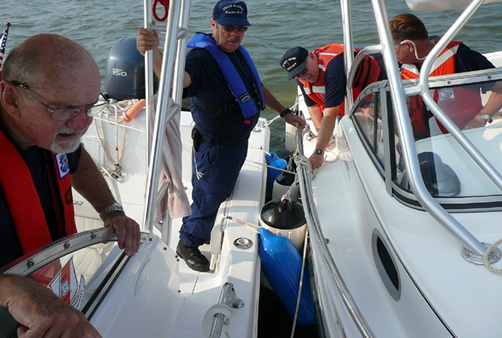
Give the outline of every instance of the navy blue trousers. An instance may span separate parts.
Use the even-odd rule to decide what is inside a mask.
[[[193,186],[192,197],[193,202],[191,206],[192,211],[192,215],[183,218],[183,224],[180,230],[180,237],[188,246],[197,247],[203,244],[210,239],[210,234],[214,224],[216,215],[220,205],[231,193],[235,186],[240,171],[247,155],[248,144],[233,145],[226,149],[220,146],[212,145],[208,142],[200,144],[199,151],[192,154],[192,184]],[[195,154],[195,162],[193,158]]]

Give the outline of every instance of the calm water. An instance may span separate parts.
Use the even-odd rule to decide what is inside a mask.
[[[106,63],[109,51],[115,41],[125,36],[135,36],[138,28],[143,25],[143,1],[133,0],[110,1],[94,0],[48,0],[40,1],[0,0],[0,25],[2,29],[7,22],[11,23],[7,51],[31,35],[39,33],[60,33],[84,45],[92,54],[98,63],[103,79],[106,71]],[[248,0],[249,20],[252,25],[245,37],[244,44],[252,56],[263,82],[285,106],[292,106],[297,89],[294,83],[287,81],[286,72],[280,68],[278,61],[287,49],[300,45],[310,50],[330,43],[343,41],[339,2],[326,0],[306,1]],[[481,7],[475,15],[476,20],[470,22],[457,39],[462,41],[472,48],[483,53],[502,49],[502,2]],[[355,25],[354,43],[371,43],[376,41],[376,36],[372,11],[368,1],[354,0],[351,8],[353,15],[360,19]],[[193,9],[190,21],[190,36],[197,31],[210,32],[210,19],[215,1],[192,0]],[[442,35],[461,11],[422,13],[416,14],[423,20],[431,34]],[[283,121],[278,121],[272,125],[272,150],[281,149],[283,144]],[[403,1],[391,0],[387,2],[390,18],[395,15],[410,11]],[[261,115],[269,118],[275,117],[275,112],[267,110]]]

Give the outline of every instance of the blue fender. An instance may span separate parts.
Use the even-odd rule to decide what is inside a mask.
[[[288,165],[287,161],[278,157],[274,152],[270,152],[270,154],[267,153],[266,155],[267,165],[282,169],[286,169],[287,165]],[[274,182],[277,176],[279,176],[282,172],[281,170],[269,167],[267,171],[267,185],[270,190],[271,194],[273,188]]]
[[[302,258],[298,250],[290,239],[282,236],[275,235],[263,228],[258,229],[260,236],[259,252],[262,263],[262,268],[264,273],[290,317],[294,318],[296,308],[300,278],[302,263]],[[314,306],[308,274],[306,272],[303,277],[303,283],[299,311],[297,321],[298,325],[305,326],[316,324],[316,319]]]

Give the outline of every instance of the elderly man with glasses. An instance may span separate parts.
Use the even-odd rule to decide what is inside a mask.
[[[119,248],[124,248],[127,255],[132,256],[138,251],[140,243],[140,226],[130,218],[126,217],[121,207],[117,204],[102,175],[89,155],[81,145],[80,140],[92,121],[93,115],[105,104],[100,94],[101,79],[98,68],[92,57],[82,46],[60,35],[41,34],[29,38],[12,50],[5,61],[0,86],[0,158],[0,266],[10,263],[19,257],[55,240],[76,233],[71,190],[72,186],[94,206],[104,221],[104,226],[116,228]],[[38,336],[51,335],[58,336],[100,336],[86,320],[84,315],[66,304],[40,284],[19,276],[0,275],[0,306],[7,306],[14,318],[25,326],[19,330]]]
[[[492,122],[492,116],[502,107],[502,89],[500,84],[487,84],[482,87],[483,91],[492,90],[488,103],[483,107],[479,87],[468,87],[446,88],[436,90],[432,93],[435,100],[444,111],[460,129],[465,129],[481,127]],[[402,63],[401,72],[401,78],[406,79],[419,78],[421,68],[425,59],[439,40],[429,38],[428,32],[422,21],[413,14],[405,13],[396,16],[390,20],[390,27],[396,50],[397,60]],[[458,41],[452,41],[440,54],[433,64],[429,76],[437,76],[493,68],[493,64],[482,55]],[[430,121],[432,115],[425,106],[419,96],[410,97],[408,105],[415,139],[419,139],[431,136]],[[446,129],[438,122],[441,132],[446,133]]]
[[[212,34],[196,33],[187,46],[193,49],[187,54],[183,85],[186,97],[192,97],[191,112],[195,124],[192,134],[194,149],[192,168],[193,202],[191,208],[192,214],[184,218],[177,250],[178,255],[195,271],[204,272],[209,271],[209,261],[197,248],[209,240],[219,206],[232,192],[247,154],[249,136],[260,116],[260,111],[268,107],[279,113],[287,123],[301,127],[305,126],[305,121],[300,117],[293,114],[280,103],[276,99],[261,82],[257,71],[247,51],[241,44],[245,34],[251,24],[247,19],[247,5],[242,1],[232,1],[222,0],[215,4],[211,22]],[[158,76],[161,70],[162,53],[158,50],[159,42],[157,33],[140,28],[137,40],[137,48],[143,54],[148,50],[153,50],[154,70]]]
[[[318,168],[324,163],[324,153],[331,140],[337,117],[344,116],[344,101],[346,84],[344,60],[343,55],[344,45],[334,43],[317,49],[311,52],[300,46],[295,47],[287,51],[280,60],[281,67],[288,71],[288,80],[296,79],[302,92],[311,118],[318,133],[315,152],[309,158],[313,170]],[[361,64],[353,84],[353,94],[355,99],[364,87],[371,83],[385,78],[386,74],[373,57],[367,56]]]

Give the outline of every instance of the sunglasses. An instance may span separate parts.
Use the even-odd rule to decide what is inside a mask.
[[[247,31],[249,27],[247,26],[233,26],[221,25],[225,31],[230,32],[234,32],[232,31],[237,30],[239,32],[245,32]]]
[[[306,64],[304,71],[303,69],[303,71],[299,73],[294,76],[293,75],[293,79],[299,79],[300,77],[308,72],[308,68]]]

